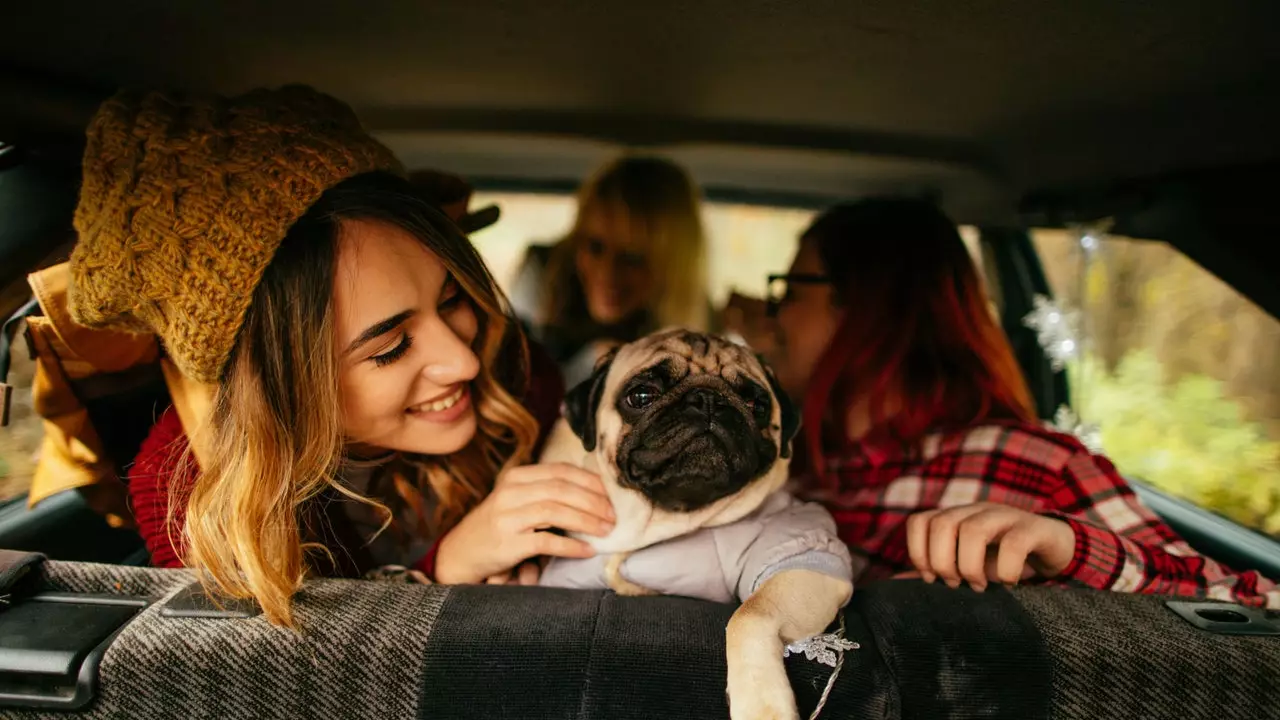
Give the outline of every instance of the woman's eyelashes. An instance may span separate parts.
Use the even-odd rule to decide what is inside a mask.
[[[458,308],[466,298],[456,280],[450,277],[443,286],[437,305],[437,313],[444,314]],[[413,336],[402,330],[401,339],[397,345],[382,353],[369,358],[379,367],[383,367],[395,362],[405,356],[413,344]]]
[[[393,363],[401,358],[407,353],[413,342],[413,337],[406,332],[404,332],[400,341],[396,346],[385,352],[374,356],[370,358],[379,368]]]

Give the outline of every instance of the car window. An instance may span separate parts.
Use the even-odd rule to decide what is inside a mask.
[[[760,205],[705,202],[703,207],[708,246],[708,295],[715,307],[722,307],[733,291],[757,297],[764,297],[768,274],[785,272],[795,252],[798,237],[817,215],[815,210]],[[572,195],[554,194],[479,192],[471,200],[474,208],[496,203],[502,210],[501,221],[475,234],[473,240],[501,287],[510,296],[520,294],[514,285],[527,249],[531,244],[552,244],[566,234],[574,221],[575,199]],[[979,258],[978,231],[968,226],[960,228],[966,244],[975,258]],[[512,297],[518,308],[521,303],[520,297]]]
[[[9,425],[0,429],[0,503],[26,493],[29,488],[42,435],[42,419],[35,413],[32,398],[32,384],[35,372],[35,363],[30,357],[20,329],[12,346],[10,371],[8,381],[13,387]]]
[[[1082,247],[1079,232],[1043,230],[1032,233],[1053,292],[1067,312],[1078,311],[1081,353],[1066,364],[1080,424],[1096,426],[1102,450],[1126,476],[1138,478],[1252,528],[1280,536],[1280,373],[1280,322],[1167,243],[1105,235]]]
[[[711,302],[719,308],[734,289],[746,294],[764,296],[767,274],[784,271],[790,263],[798,237],[816,213],[810,210],[738,204],[704,203],[704,223],[708,245],[708,291]],[[475,243],[502,288],[510,295],[527,248],[532,244],[553,244],[570,230],[575,216],[576,200],[572,195],[523,193],[482,193],[475,194],[472,204],[475,208],[495,203],[502,209],[501,221],[473,236]]]

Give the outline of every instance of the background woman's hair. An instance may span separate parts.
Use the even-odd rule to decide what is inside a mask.
[[[835,206],[818,217],[801,237],[814,243],[845,312],[844,320],[814,372],[804,403],[806,443],[813,467],[820,472],[825,466],[821,453],[822,425],[846,438],[845,410],[860,400],[869,403],[872,434],[911,444],[931,430],[964,426],[994,419],[1035,420],[1035,409],[1024,379],[1002,328],[995,321],[979,274],[955,224],[931,203],[910,199],[882,198]]]
[[[186,565],[201,570],[203,578],[231,597],[255,597],[270,621],[292,625],[291,598],[310,569],[308,551],[327,551],[313,541],[324,534],[316,516],[305,511],[305,503],[327,489],[382,508],[390,522],[405,505],[416,512],[422,529],[443,534],[488,494],[499,471],[528,461],[538,433],[535,419],[517,402],[527,388],[527,346],[498,288],[469,240],[404,179],[389,174],[373,173],[354,177],[330,189],[290,230],[257,287],[217,394],[210,425],[212,456],[190,492],[185,521]],[[372,499],[356,496],[339,482],[347,442],[342,428],[332,299],[342,221],[357,219],[388,223],[413,235],[438,256],[475,308],[480,327],[474,345],[482,368],[473,385],[478,421],[477,435],[467,447],[449,457],[399,456],[371,482]]]
[[[555,246],[548,262],[544,284],[546,294],[540,321],[548,326],[569,327],[590,321],[583,289],[575,264],[577,249],[586,239],[584,225],[589,213],[602,208],[618,221],[649,238],[647,257],[657,282],[649,312],[653,329],[674,325],[705,330],[709,319],[704,231],[698,190],[683,168],[663,158],[622,156],[599,168],[579,189],[575,223],[570,233]]]

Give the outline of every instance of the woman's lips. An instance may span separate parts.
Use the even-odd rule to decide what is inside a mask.
[[[461,384],[451,393],[443,398],[418,404],[407,409],[406,413],[417,418],[433,422],[444,423],[455,421],[464,415],[471,408],[469,385]]]

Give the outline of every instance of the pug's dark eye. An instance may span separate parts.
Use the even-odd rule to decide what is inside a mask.
[[[641,386],[631,390],[626,397],[626,401],[629,406],[634,409],[642,409],[648,406],[658,398],[659,393],[656,388],[649,386]]]

